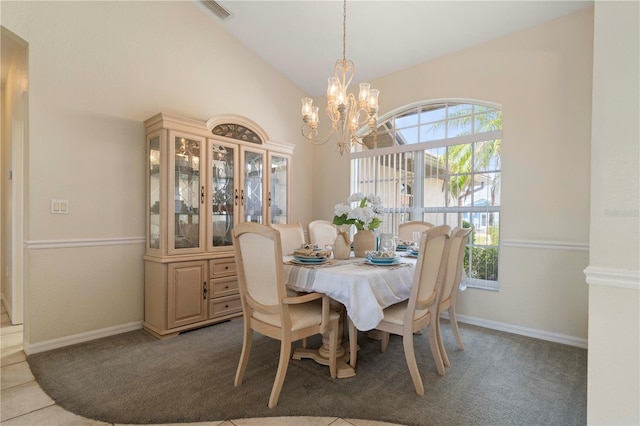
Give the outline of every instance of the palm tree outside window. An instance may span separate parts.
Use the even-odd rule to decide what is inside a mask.
[[[379,232],[396,232],[400,223],[416,220],[474,228],[467,245],[465,260],[466,284],[477,288],[498,289],[498,279],[501,169],[502,118],[500,105],[474,100],[449,99],[423,102],[407,105],[380,117],[377,138],[367,137],[351,152],[351,192],[378,193],[386,210],[385,218]]]

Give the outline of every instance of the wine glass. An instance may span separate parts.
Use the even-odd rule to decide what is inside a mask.
[[[412,233],[412,237],[413,241],[412,245],[416,251],[419,249],[420,242],[421,236],[421,232],[419,231],[415,231]]]
[[[379,250],[383,252],[395,252],[396,249],[395,238],[393,234],[386,233],[382,233],[380,241]]]

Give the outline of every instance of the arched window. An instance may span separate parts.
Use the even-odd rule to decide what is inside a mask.
[[[373,193],[380,196],[386,209],[381,232],[397,232],[398,224],[413,220],[421,220],[440,225],[474,227],[465,258],[466,282],[469,286],[498,289],[498,265],[501,170],[502,118],[500,105],[478,101],[452,99],[448,100],[427,101],[402,107],[380,118],[377,137],[367,137],[351,154],[352,192]]]

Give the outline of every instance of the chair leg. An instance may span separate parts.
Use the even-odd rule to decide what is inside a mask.
[[[386,352],[389,342],[389,332],[382,331],[381,336],[381,352]]]
[[[337,362],[336,358],[337,350],[337,344],[339,329],[339,319],[337,318],[331,321],[330,326],[329,339],[329,343],[330,373],[331,377],[335,379],[337,376]]]
[[[436,326],[437,344],[445,367],[449,367],[450,363],[443,340],[442,335],[440,318],[438,315],[436,318]]]
[[[415,387],[417,395],[424,395],[424,387],[420,375],[415,357],[413,337],[413,333],[409,330],[403,334],[403,343],[405,356],[409,371]]]
[[[357,343],[357,330],[351,319],[349,317],[348,322],[349,349],[349,358],[350,366],[355,369],[356,365],[357,357],[358,344]]]
[[[284,338],[281,342],[281,348],[278,368],[268,405],[269,408],[273,408],[277,405],[280,393],[283,385],[291,355],[292,346],[290,341]]]
[[[252,339],[253,331],[250,326],[245,319],[244,325],[243,344],[240,360],[238,366],[235,377],[234,386],[238,386],[242,384],[245,371],[248,363],[249,355],[251,350],[252,344]]]
[[[438,345],[438,339],[437,334],[436,321],[432,320],[432,321],[429,325],[428,334],[431,351],[434,358],[439,375],[444,375],[445,373],[444,365],[439,346]]]
[[[449,318],[451,326],[455,336],[458,347],[461,350],[465,350],[464,345],[462,341],[460,331],[458,326],[456,314],[455,309],[456,308],[452,305],[449,309]]]

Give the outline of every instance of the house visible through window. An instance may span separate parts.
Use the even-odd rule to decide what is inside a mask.
[[[424,221],[439,225],[474,227],[467,245],[465,259],[466,285],[497,290],[498,282],[502,122],[500,105],[476,101],[443,100],[410,105],[398,109],[380,118],[377,138],[367,136],[351,155],[351,192],[374,193],[380,196],[386,209],[386,213],[380,232],[396,232],[399,224],[410,221]]]

